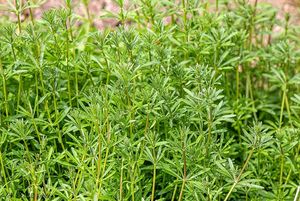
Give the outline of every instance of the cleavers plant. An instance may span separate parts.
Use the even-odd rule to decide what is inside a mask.
[[[35,18],[33,10],[43,1],[8,1],[7,5],[0,6],[15,14],[16,22],[0,19],[0,200],[149,200],[179,200],[226,200],[299,200],[300,170],[300,73],[300,51],[299,28],[290,23],[289,14],[282,20],[276,18],[276,10],[270,6],[256,1],[252,4],[245,0],[226,1],[184,0],[136,0],[128,2],[121,0],[115,1],[119,8],[119,13],[106,12],[101,18],[113,18],[118,21],[117,26],[99,30],[93,25],[94,18],[87,0],[81,2],[85,9],[84,17],[75,13],[74,1],[66,0],[64,8],[45,11],[41,19]],[[21,21],[22,13],[28,9],[31,17],[27,20]]]

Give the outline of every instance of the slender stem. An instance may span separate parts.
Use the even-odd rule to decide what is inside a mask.
[[[3,185],[6,186],[8,184],[7,181],[5,170],[3,160],[2,153],[0,150],[0,156],[1,170],[4,180],[5,184]]]
[[[131,180],[130,184],[131,194],[131,200],[134,201],[135,201],[135,194],[134,185],[135,181],[134,183],[135,169],[135,165],[133,164],[131,168],[132,168],[131,177],[130,175]]]
[[[255,28],[255,19],[257,11],[258,0],[255,0],[253,13],[250,24],[250,28],[249,32],[250,30],[249,39],[250,50],[252,49],[252,45],[253,33],[255,34],[254,30]]]
[[[41,68],[39,68],[39,74],[42,90],[43,96],[47,95],[46,94],[44,84],[43,73]],[[49,109],[47,97],[45,100],[45,104],[44,108],[45,106],[45,111],[47,112],[48,120],[51,124],[52,123],[51,116]]]
[[[41,140],[40,133],[38,130],[35,120],[33,114],[31,118],[32,118],[32,120],[34,127],[36,133],[40,144],[41,144]]]
[[[296,199],[298,199],[300,191],[300,186],[298,186],[294,200],[295,201],[299,201]]]
[[[106,168],[107,161],[109,152],[110,135],[110,130],[106,131],[108,132],[108,136],[107,143],[106,151],[104,160],[102,173],[101,177],[102,177],[104,176]],[[99,188],[101,189],[102,182],[102,178],[101,178]],[[110,129],[109,127],[108,129]]]
[[[11,48],[14,61],[15,63],[17,60],[17,59],[14,46],[14,40],[12,35],[11,38],[11,45],[10,43]]]
[[[183,138],[182,143],[182,154],[184,166],[183,167],[183,179],[181,188],[180,193],[178,200],[179,201],[181,201],[183,197],[183,194],[186,182],[187,176],[187,170],[186,155],[186,148],[185,141]]]
[[[124,162],[122,158],[121,166],[120,181],[120,191],[119,192],[120,196],[119,194],[120,198],[120,201],[124,200],[123,199],[123,164]]]
[[[283,191],[284,191],[289,180],[292,172],[292,168],[291,167],[286,178],[284,185]]]
[[[28,145],[26,141],[26,140],[23,139],[24,144],[27,155],[29,163],[31,164],[32,163],[29,150]]]
[[[90,26],[92,25],[92,20],[90,15],[89,4],[89,0],[85,0],[84,3],[85,8],[87,16],[88,21]]]
[[[285,37],[287,37],[289,29],[289,20],[290,18],[289,13],[286,13],[286,17],[285,26]]]
[[[186,26],[187,18],[187,13],[186,2],[185,1],[187,0],[181,0],[182,5],[183,9],[183,20],[184,26]]]
[[[281,157],[279,158],[281,158],[280,165],[280,173],[279,184],[279,188],[278,199],[280,200],[281,195],[282,191],[283,177],[284,161],[284,155],[283,150],[280,144]]]
[[[79,103],[78,99],[79,95],[78,80],[78,71],[77,73],[78,69],[77,65],[76,64],[75,75],[75,89],[76,99],[77,107],[79,107]]]
[[[33,25],[35,24],[34,19],[33,11],[31,7],[29,7],[29,12],[31,21]],[[32,1],[28,0],[29,4],[28,2],[29,6],[31,6],[31,2]]]
[[[101,132],[99,120],[96,120],[96,129],[98,136],[98,154],[97,167],[97,171],[96,186],[98,190],[98,197],[100,197],[100,192],[99,185],[101,170],[101,163],[102,153],[101,148],[102,150],[101,137]]]
[[[71,82],[71,76],[69,63],[70,57],[71,52],[74,58],[75,56],[75,52],[74,50],[70,52],[70,48],[69,46],[70,44],[70,40],[71,40],[72,43],[74,40],[73,32],[72,27],[71,21],[72,11],[72,4],[70,0],[70,4],[67,5],[68,9],[68,16],[66,24],[67,35],[66,39],[67,41],[67,60],[68,78],[68,87],[69,101],[69,105],[72,106],[72,99]],[[77,107],[78,105],[78,78],[76,68],[75,71],[75,87],[76,95]],[[70,34],[70,39],[69,41],[69,36]]]
[[[259,120],[257,118],[257,116],[256,111],[254,98],[253,93],[252,81],[250,77],[249,76],[250,91],[250,97],[252,101],[253,116],[255,121]]]
[[[187,16],[188,14],[187,7],[188,9],[188,2],[190,1],[182,0],[183,12],[183,19],[184,27],[185,41],[187,45],[189,42],[189,37],[188,22]],[[187,60],[188,58],[188,52],[186,51],[184,51],[184,59]]]
[[[251,18],[250,24],[248,28],[249,32],[248,45],[250,51],[252,50],[253,44],[253,38],[255,38],[256,37],[252,35],[255,34],[255,20],[257,9],[258,0],[255,0],[253,14]],[[251,100],[253,101],[252,105],[253,111],[253,115],[255,119],[256,120],[257,120],[257,116],[255,112],[255,107],[253,95],[252,82],[250,75],[250,73],[247,69],[246,74],[246,95],[247,99],[250,95]],[[248,67],[249,69],[249,66]]]
[[[288,115],[289,120],[292,127],[293,127],[291,114],[290,109],[289,102],[287,94],[286,94],[285,98],[286,108]]]
[[[119,7],[120,5],[120,11],[119,16],[121,23],[122,27],[123,26],[125,25],[125,21],[124,8],[124,4],[123,0],[121,0],[120,3]]]
[[[284,105],[286,93],[286,89],[284,89],[283,92],[282,100],[280,114],[279,127],[280,129],[282,125],[283,115]]]
[[[276,16],[276,14],[273,14],[272,19],[270,25],[271,23],[270,27],[270,31],[269,29],[270,33],[268,35],[268,41],[267,45],[270,45],[272,40],[273,31],[274,25],[274,23],[275,25],[274,20]]]
[[[57,103],[56,93],[55,78],[54,79],[52,85],[53,90],[52,91],[53,102],[54,106],[55,115],[55,119],[54,123],[55,122],[59,119],[59,113]],[[62,135],[59,123],[57,123],[57,128],[58,140],[63,150],[65,150],[64,144],[62,140]]]
[[[21,27],[21,23],[20,14],[18,12],[17,16],[18,20],[18,28],[20,34],[22,30]]]
[[[155,188],[156,174],[156,161],[153,166],[153,177],[152,186],[151,201],[154,201],[155,197]]]
[[[176,184],[174,189],[171,201],[174,201],[175,200],[175,196],[177,191],[177,184]]]
[[[252,148],[242,168],[238,176],[235,180],[235,181],[230,190],[226,196],[227,197],[223,200],[226,201],[229,199],[229,198],[236,185],[237,185],[240,180],[241,177],[249,162],[251,157],[252,157],[253,154],[255,149],[253,148]]]
[[[21,85],[21,74],[19,74],[19,85],[18,89],[17,104],[17,109],[18,109],[20,101]],[[15,64],[17,61],[17,59],[14,46],[13,41],[13,36],[11,36],[11,40],[12,42],[10,46],[11,46],[12,53]]]
[[[18,90],[17,105],[17,110],[19,108],[22,94],[22,77],[20,73],[19,76],[19,83]]]
[[[208,135],[206,145],[206,156],[210,155],[209,154],[209,152],[211,141],[212,125],[212,114],[211,109],[209,106],[208,117]]]
[[[236,100],[239,100],[239,84],[240,80],[239,71],[239,66],[237,66],[236,69]]]
[[[20,14],[21,16],[20,9],[22,5],[21,6],[21,1],[15,0],[16,11],[17,9],[16,13],[18,21],[18,29],[20,34],[22,32],[21,25],[21,18]]]
[[[156,178],[157,160],[156,160],[157,158],[155,148],[156,141],[154,136],[153,141],[153,145],[152,143],[153,148],[152,152],[153,162],[153,171],[152,182],[152,186],[151,201],[154,201],[155,199],[155,188]]]
[[[33,183],[34,187],[34,201],[37,201],[38,199],[38,189],[36,181],[37,183],[36,179],[37,180],[34,175],[34,185]]]
[[[181,201],[183,197],[183,194],[186,181],[187,180],[183,179],[182,185],[180,193],[178,200],[179,201]]]
[[[79,183],[82,179],[83,170],[82,169],[84,168],[78,168],[78,170],[75,177],[73,188],[75,192],[74,193],[74,201],[77,200],[76,198],[79,191],[80,186]],[[84,147],[84,151],[83,155],[81,159],[80,165],[81,167],[83,163],[84,165],[84,161],[86,157],[86,147]]]
[[[38,115],[39,111],[38,103],[39,99],[39,91],[38,76],[38,71],[36,68],[34,75],[35,73],[35,94],[36,92],[35,96],[36,94],[35,98],[34,111],[36,111]],[[33,115],[34,117],[34,114]]]
[[[52,86],[53,87],[52,94],[53,101],[55,114],[55,118],[58,119],[58,110],[57,105],[56,92],[55,81],[53,81]]]
[[[66,31],[67,29],[66,38],[66,63],[67,71],[68,81],[67,86],[68,84],[68,88],[69,104],[71,108],[72,106],[72,101],[71,86],[71,78],[70,74],[69,59],[69,44],[68,29],[66,24]]]
[[[7,118],[8,116],[8,102],[7,93],[6,78],[4,74],[4,70],[0,59],[0,73],[2,77],[2,81],[3,93],[4,98],[5,112]]]
[[[230,85],[229,82],[228,77],[228,73],[224,72],[224,76],[223,74],[224,78],[224,80],[225,84],[224,82],[226,95],[228,97],[230,97],[230,93],[229,86]]]
[[[40,54],[40,44],[39,40],[36,39],[36,35],[35,32],[33,25],[32,27],[32,34],[34,35],[35,41],[36,42],[35,45],[36,52],[35,53],[36,57],[35,58],[36,62],[35,69],[34,75],[35,73],[35,89],[36,95],[35,99],[34,108],[33,117],[36,111],[38,117],[39,112],[39,107],[38,103],[39,99],[39,88],[40,86],[38,82],[39,78],[39,74],[40,60],[39,62]]]

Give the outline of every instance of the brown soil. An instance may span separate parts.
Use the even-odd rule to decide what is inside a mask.
[[[111,0],[90,0],[89,7],[90,12],[94,21],[94,25],[100,29],[109,26],[114,26],[117,24],[117,20],[107,19],[100,19],[100,16],[104,14],[106,9],[107,10],[114,13],[118,12],[118,6]],[[289,13],[291,16],[291,22],[294,24],[300,24],[300,15],[299,10],[300,0],[264,0],[258,0],[259,3],[267,3],[272,5],[278,9],[278,18],[284,18],[285,13]],[[34,14],[37,18],[41,17],[43,11],[47,10],[51,8],[64,7],[64,0],[44,0],[44,3],[38,9],[34,9]],[[86,16],[87,14],[86,9],[82,3],[80,3],[80,0],[73,0],[74,4],[74,8],[79,15]],[[0,16],[2,15],[8,16],[12,19],[16,18],[8,12],[3,10],[1,7],[6,7],[10,4],[6,3],[10,0],[0,0]],[[30,14],[26,13],[22,17],[23,19]],[[251,4],[255,2],[255,0],[250,0]],[[296,2],[297,2],[298,1],[298,6]],[[23,0],[24,2],[27,0]]]

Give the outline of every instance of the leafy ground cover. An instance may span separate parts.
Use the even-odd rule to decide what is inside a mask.
[[[223,1],[217,1],[213,4],[195,0],[183,0],[179,2],[153,0],[149,1],[137,0],[129,7],[125,7],[122,0],[116,1],[120,7],[120,13],[109,13],[102,17],[113,17],[119,21],[117,28],[100,31],[93,27],[89,16],[81,18],[74,14],[71,0],[66,0],[66,8],[45,12],[41,21],[33,18],[22,23],[19,16],[24,9],[33,9],[32,4],[26,4],[20,7],[17,0],[13,11],[19,19],[17,23],[1,22],[0,53],[0,199],[5,200],[216,200],[298,200],[300,179],[300,118],[299,29],[289,24],[289,14],[281,21],[275,18],[277,12],[270,6],[237,1],[230,5]]]

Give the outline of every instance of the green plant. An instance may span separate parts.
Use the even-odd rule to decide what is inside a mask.
[[[276,19],[274,9],[257,1],[252,5],[243,0],[235,1],[232,6],[226,1],[215,1],[216,13],[208,8],[211,2],[198,0],[182,1],[134,0],[127,6],[123,0],[115,1],[120,8],[118,13],[107,13],[100,18],[113,17],[119,21],[118,27],[99,31],[92,26],[93,15],[89,9],[89,1],[82,1],[86,11],[86,17],[76,16],[73,1],[67,0],[65,8],[46,11],[41,20],[33,17],[23,22],[19,18],[25,9],[35,8],[35,1],[28,1],[25,5],[9,3],[19,20],[15,22],[1,22],[0,55],[0,200],[200,200],[295,200],[299,197],[300,167],[300,129],[299,46],[298,29],[289,24],[289,15],[282,22]],[[272,30],[276,26],[282,27],[282,33],[275,35]],[[75,21],[81,21],[84,26],[77,26]]]

